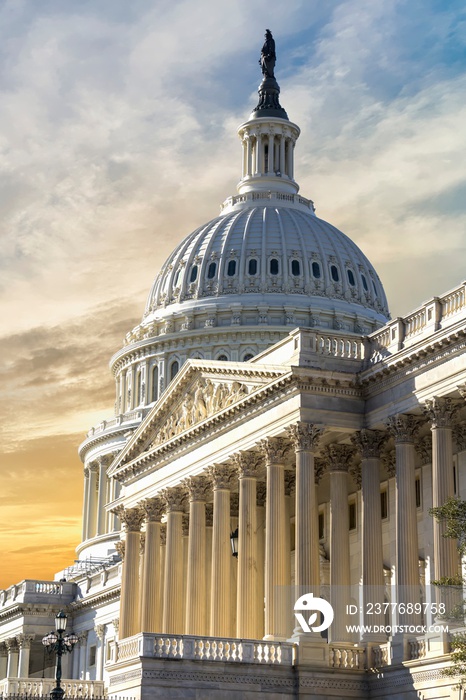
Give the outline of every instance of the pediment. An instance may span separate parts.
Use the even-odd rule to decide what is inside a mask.
[[[178,375],[155,405],[113,464],[110,473],[115,473],[122,465],[136,459],[141,454],[168,443],[173,439],[196,428],[209,419],[240,406],[243,401],[252,395],[288,372],[288,367],[248,365],[241,363],[211,362],[208,364],[200,360],[192,360],[187,362]]]

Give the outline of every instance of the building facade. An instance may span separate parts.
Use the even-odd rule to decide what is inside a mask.
[[[428,510],[454,496],[466,499],[466,284],[427,302],[407,317],[390,320],[385,293],[375,269],[355,244],[339,230],[316,216],[312,201],[301,196],[294,174],[294,150],[300,131],[280,105],[271,35],[265,37],[258,105],[238,131],[244,153],[238,194],[224,201],[219,216],[193,232],[171,254],[153,283],[141,323],[126,335],[125,344],[110,360],[116,384],[115,415],[90,430],[79,451],[84,464],[83,531],[76,564],[58,573],[55,581],[24,581],[0,593],[0,692],[34,694],[49,692],[54,671],[52,660],[44,659],[41,642],[59,609],[66,609],[79,642],[64,668],[65,688],[70,697],[89,697],[105,693],[115,697],[279,698],[458,698],[456,684],[441,673],[449,663],[450,634],[439,614],[460,595],[432,587],[431,580],[458,575],[460,564],[454,540],[443,538],[443,526],[432,519]],[[314,613],[329,603],[335,617],[325,630],[325,617],[305,613],[315,601]]]

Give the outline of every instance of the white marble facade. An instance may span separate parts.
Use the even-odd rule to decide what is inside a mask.
[[[334,227],[316,217],[312,202],[299,195],[294,175],[294,148],[300,132],[278,105],[278,85],[262,81],[259,105],[238,131],[244,151],[238,194],[226,200],[219,217],[195,230],[174,251],[154,281],[141,322],[110,361],[116,384],[115,416],[91,429],[79,450],[84,464],[83,530],[78,563],[58,573],[55,582],[25,581],[0,593],[0,689],[4,694],[48,692],[53,668],[44,666],[40,641],[60,608],[66,609],[79,642],[64,670],[69,696],[109,694],[116,697],[279,698],[414,698],[457,698],[453,683],[441,674],[448,661],[449,636],[438,631],[385,634],[381,625],[435,626],[438,594],[429,581],[458,573],[457,551],[428,513],[453,495],[466,499],[466,334],[466,284],[428,302],[408,316],[391,321],[383,288],[374,268],[354,243]],[[293,615],[292,602],[308,590],[331,602],[336,615],[327,635],[303,632]],[[232,557],[229,535],[238,528],[238,557]],[[348,624],[379,625],[379,630],[348,630]],[[260,108],[273,93],[276,107]],[[357,607],[356,617],[348,615],[347,603]],[[423,615],[405,606],[420,603]],[[379,603],[386,614],[373,614]]]

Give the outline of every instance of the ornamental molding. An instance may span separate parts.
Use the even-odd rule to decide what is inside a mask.
[[[174,486],[174,487],[163,489],[160,494],[163,500],[165,501],[167,513],[174,512],[184,512],[186,501],[186,490],[181,486]]]
[[[126,544],[124,540],[120,540],[114,543],[114,545],[116,550],[122,561],[124,561]]]
[[[387,424],[387,428],[394,438],[396,444],[413,443],[417,435],[420,428],[420,421],[412,415],[404,414],[398,414],[389,418]]]
[[[355,453],[354,449],[352,446],[340,444],[330,444],[323,449],[322,454],[327,466],[327,471],[332,472],[348,472],[351,463]]]
[[[258,507],[264,507],[266,503],[266,481],[258,481],[256,485],[256,502]]]
[[[270,465],[279,464],[283,465],[287,460],[290,447],[289,441],[281,437],[270,437],[259,442],[259,446],[264,456],[265,456],[266,466]]]
[[[206,502],[210,489],[210,483],[207,475],[201,474],[189,477],[188,477],[182,481],[182,485],[186,488],[190,502],[199,501]]]
[[[213,527],[213,503],[207,503],[205,507],[205,521],[206,527]]]
[[[119,505],[111,511],[119,517],[123,525],[126,532],[140,532],[145,516],[144,510],[139,506],[131,508],[126,508],[122,505]]]
[[[242,452],[234,454],[231,461],[234,463],[237,473],[239,479],[248,478],[258,478],[262,475],[263,469],[263,461],[260,454],[252,451]]]
[[[104,607],[110,603],[120,598],[120,585],[119,583],[111,589],[106,589],[103,591],[99,591],[80,601],[70,603],[69,607],[74,612],[80,611],[89,608],[91,609]]]
[[[145,499],[141,502],[141,506],[144,512],[145,520],[149,522],[153,521],[157,522],[161,522],[162,516],[164,515],[166,507],[165,501],[160,497],[154,497],[152,498]]]
[[[362,466],[360,462],[349,467],[349,472],[354,482],[359,489],[361,489],[362,481]]]
[[[300,421],[295,424],[289,426],[287,432],[295,450],[296,451],[315,451],[318,446],[320,438],[321,438],[324,428],[310,423]]]
[[[230,490],[231,485],[234,474],[234,468],[229,462],[224,464],[215,464],[207,468],[207,473],[210,478],[212,484],[213,490]]]
[[[453,424],[454,419],[458,412],[459,408],[459,403],[448,397],[435,397],[432,399],[426,400],[423,409],[424,415],[431,421],[431,429],[444,428],[451,428]]]

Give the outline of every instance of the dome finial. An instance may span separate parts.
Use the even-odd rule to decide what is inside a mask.
[[[272,117],[276,117],[288,120],[287,112],[280,106],[279,99],[280,88],[275,78],[274,71],[276,61],[275,44],[271,31],[266,28],[265,37],[265,41],[262,48],[259,63],[261,66],[263,78],[258,90],[259,94],[259,103],[251,115],[251,118]]]

